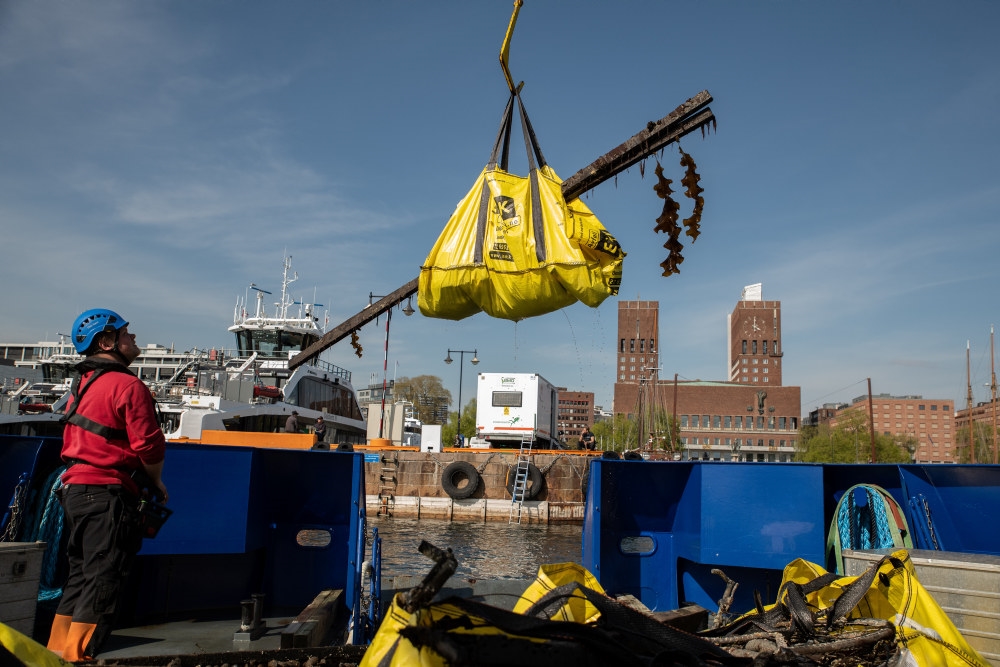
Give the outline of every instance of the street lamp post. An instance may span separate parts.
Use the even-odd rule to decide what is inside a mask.
[[[473,356],[469,363],[476,365],[480,362],[477,356],[477,350],[470,351],[466,350],[454,350],[448,349],[447,355],[444,361],[447,364],[451,364],[453,360],[451,356],[453,352],[460,354],[460,379],[458,397],[458,410],[457,435],[461,433],[462,400],[461,402],[464,364],[464,353],[471,353]]]

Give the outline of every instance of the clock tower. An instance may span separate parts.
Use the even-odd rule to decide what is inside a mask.
[[[765,301],[762,297],[762,284],[758,283],[744,287],[740,300],[729,317],[729,381],[744,384],[774,386],[782,386],[782,362],[783,350],[781,340],[781,312],[780,301]]]

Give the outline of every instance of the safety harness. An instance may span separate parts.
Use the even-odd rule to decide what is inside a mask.
[[[125,429],[120,429],[101,424],[78,413],[78,408],[85,393],[99,377],[109,372],[120,372],[135,375],[119,363],[101,359],[86,359],[75,367],[81,375],[74,380],[71,389],[72,403],[60,421],[63,424],[69,423],[101,436],[109,441],[116,440],[126,440],[128,436]],[[95,371],[84,385],[83,375],[90,370]]]

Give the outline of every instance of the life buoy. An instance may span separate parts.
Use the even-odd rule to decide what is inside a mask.
[[[480,478],[478,471],[471,463],[464,461],[454,461],[446,467],[443,472],[441,481],[444,491],[453,499],[466,499],[473,495],[479,486]]]
[[[527,484],[525,489],[524,500],[530,500],[535,498],[542,490],[544,483],[544,477],[538,468],[533,464],[529,462]],[[507,490],[513,498],[517,469],[516,465],[508,467],[507,480]]]

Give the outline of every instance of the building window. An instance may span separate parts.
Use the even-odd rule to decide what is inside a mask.
[[[767,341],[765,340],[763,341],[762,342],[762,353],[767,356]]]
[[[629,352],[634,354],[635,350],[635,339],[630,339]]]
[[[768,378],[766,377],[764,377],[763,380],[764,383],[766,383],[768,382]],[[766,373],[766,368],[765,371]]]
[[[742,344],[742,354],[747,354],[747,341],[743,339]]]
[[[786,429],[787,422],[787,418],[785,417],[779,417],[779,427],[782,431]]]
[[[680,427],[683,428],[687,428],[688,424],[688,415],[681,415],[680,418]]]
[[[654,340],[653,338],[649,339],[649,352],[651,353],[655,353]]]
[[[640,347],[640,351],[639,349],[640,354],[644,354],[645,352],[645,339],[639,339]]]
[[[772,416],[768,418],[768,427],[770,430],[774,430],[775,426],[775,417]]]
[[[755,340],[753,341],[752,342],[752,354],[756,355],[758,352],[758,348],[757,341]]]
[[[716,429],[720,428],[721,426],[721,417],[718,415],[713,415],[712,418],[712,427]]]
[[[931,410],[933,411],[937,411],[938,407],[936,404],[932,404],[931,406]]]
[[[702,415],[702,428],[709,428],[710,422],[710,415]]]
[[[757,430],[763,430],[764,428],[764,418],[763,416],[759,416],[758,418],[757,416],[757,424],[756,426]]]
[[[727,430],[728,429],[732,428],[732,415],[728,415],[724,417],[724,426]]]
[[[922,411],[925,410],[925,405],[922,404],[918,406],[918,409]]]
[[[620,342],[620,351],[621,353],[625,353],[626,349],[625,348],[625,340],[623,337]]]

